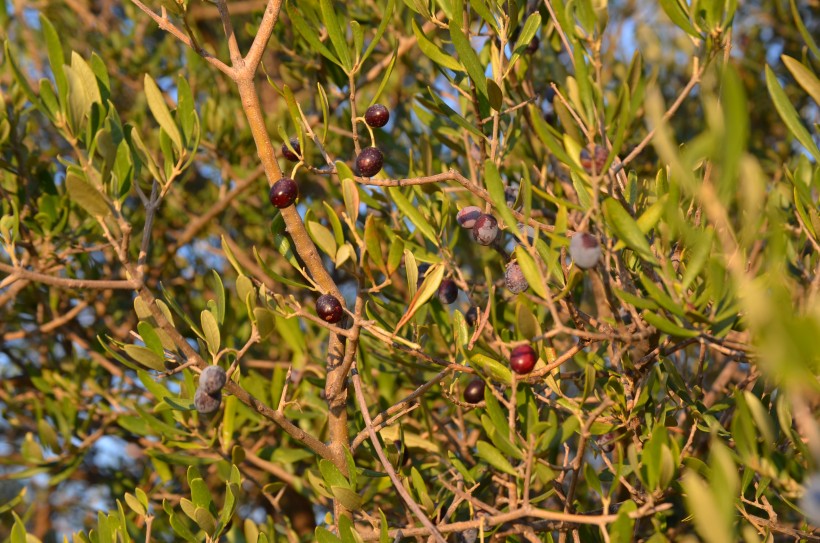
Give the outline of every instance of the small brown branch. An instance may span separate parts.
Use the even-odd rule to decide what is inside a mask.
[[[566,34],[563,29],[557,18],[556,14],[552,6],[551,0],[544,0],[545,5],[555,26],[557,32],[568,55],[571,57],[573,56],[573,52],[568,40]]]
[[[293,438],[304,445],[323,458],[334,461],[334,456],[329,447],[294,424],[286,418],[283,412],[273,409],[257,399],[240,386],[232,381],[228,381],[224,390],[235,396],[243,403],[264,417],[274,422]],[[160,328],[166,333],[189,360],[194,360],[199,368],[204,368],[209,365],[193,348],[174,326],[167,319],[158,306],[154,297],[146,287],[140,288],[138,294],[143,300]]]
[[[501,525],[525,518],[530,517],[567,524],[604,526],[618,520],[618,514],[583,515],[551,511],[530,507],[523,507],[513,511],[502,513],[497,515],[487,516],[474,520],[437,525],[438,531],[442,533],[452,533],[480,527],[483,523],[484,527]],[[628,514],[629,518],[636,519],[647,517],[671,509],[674,505],[668,502],[654,507],[650,506],[645,506]],[[402,528],[401,532],[407,537],[427,535],[431,533],[427,528]],[[379,533],[359,533],[365,541],[379,541]],[[397,532],[390,531],[391,536]]]
[[[168,248],[166,252],[169,254],[175,253],[178,248],[187,243],[204,227],[217,215],[229,207],[235,199],[252,185],[265,172],[261,165],[243,179],[237,183],[235,187],[211,206],[207,211],[190,222],[183,232],[177,237],[173,245]]]
[[[51,321],[40,326],[36,331],[36,333],[46,334],[70,321],[89,305],[87,301],[81,301],[64,314],[56,318]],[[32,333],[24,330],[17,330],[19,331],[9,332],[3,335],[3,341],[11,341],[17,339],[21,339]]]
[[[234,78],[234,70],[218,59],[206,51],[196,46],[188,36],[167,19],[157,14],[139,0],[131,0],[132,3],[156,22],[159,28],[169,33],[175,37],[185,45],[189,47],[202,57],[204,60],[230,77]]]
[[[45,284],[66,288],[70,288],[104,290],[110,289],[133,290],[139,288],[141,285],[139,281],[129,280],[100,280],[78,279],[58,277],[0,263],[0,271],[9,274],[3,281],[0,286],[6,286],[12,282],[6,283],[7,278],[12,278],[26,279]]]
[[[242,60],[242,55],[239,48],[235,32],[233,27],[225,0],[216,0],[217,8],[219,12],[223,27],[223,30],[228,41],[228,47],[232,65],[236,68],[240,67]]]
[[[693,57],[693,73],[689,81],[680,93],[675,101],[661,117],[662,121],[659,125],[669,120],[683,103],[693,88],[698,84],[703,73],[708,63],[705,63],[700,67],[698,57]],[[618,164],[613,164],[612,170],[617,171],[622,169],[639,155],[642,151],[651,141],[657,130],[658,126],[654,126],[639,144]]]
[[[403,410],[408,403],[412,402],[417,398],[423,394],[447,375],[452,370],[448,367],[441,371],[434,377],[419,387],[406,397],[382,412],[372,419],[374,427],[378,427],[391,416]],[[359,432],[351,443],[351,451],[355,451],[362,442],[367,438],[368,430],[366,429]]]
[[[474,194],[483,200],[488,204],[493,205],[493,202],[487,190],[475,184],[456,170],[450,169],[449,171],[433,175],[402,179],[381,179],[357,177],[355,181],[362,185],[366,185],[386,187],[398,187],[438,183],[445,181],[455,181]],[[543,223],[525,215],[516,210],[510,208],[509,210],[515,218],[520,221],[525,222],[531,226],[546,231],[554,232],[554,226]]]
[[[444,538],[423,512],[418,504],[415,502],[399,479],[393,467],[388,460],[372,426],[372,421],[369,414],[366,400],[362,391],[361,380],[356,369],[354,368],[351,377],[354,389],[355,395],[359,405],[369,437],[383,467],[391,480],[396,491],[415,515],[422,523],[427,531],[426,533],[432,535],[435,541],[439,543],[446,543]]]

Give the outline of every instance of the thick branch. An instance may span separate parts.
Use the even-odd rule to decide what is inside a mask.
[[[282,2],[281,0],[269,0],[259,28],[252,44],[245,58],[245,70],[252,74],[255,74],[268,41],[271,35],[278,18]]]

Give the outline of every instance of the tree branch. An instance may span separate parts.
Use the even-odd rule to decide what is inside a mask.
[[[0,271],[9,274],[7,278],[0,282],[0,287],[4,287],[15,281],[5,282],[10,278],[26,279],[45,284],[66,288],[90,289],[103,290],[113,289],[132,290],[138,289],[141,285],[139,281],[131,280],[104,280],[78,279],[59,277],[32,271],[22,268],[0,263]]]
[[[372,421],[369,414],[366,400],[364,397],[361,386],[361,381],[357,371],[354,367],[351,377],[356,397],[372,444],[384,468],[391,480],[396,491],[415,515],[422,523],[429,534],[439,543],[447,543],[441,534],[421,510],[419,505],[415,502],[399,479],[393,467],[388,460],[372,426]]]
[[[207,62],[229,76],[234,78],[234,70],[218,59],[203,49],[200,48],[193,43],[189,36],[185,35],[182,31],[167,19],[157,14],[139,0],[131,0],[131,2],[155,21],[161,29],[171,34],[202,57]]]

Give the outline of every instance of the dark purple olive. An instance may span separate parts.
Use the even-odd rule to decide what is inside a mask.
[[[480,378],[474,378],[465,388],[463,394],[463,398],[466,403],[476,404],[484,400],[485,382]]]
[[[384,105],[376,104],[367,109],[364,117],[366,122],[370,127],[379,128],[385,126],[389,120],[390,116],[389,111]]]
[[[298,162],[300,159],[301,151],[299,141],[297,138],[293,138],[290,140],[290,144],[294,151],[288,148],[287,144],[283,144],[281,148],[281,152],[286,159],[292,162]]]
[[[316,304],[316,310],[319,317],[323,320],[329,323],[337,323],[344,317],[344,311],[342,305],[338,299],[332,295],[328,294],[324,294],[317,299]]]
[[[293,204],[298,196],[299,193],[298,186],[294,180],[287,177],[283,177],[274,183],[269,192],[269,200],[274,206],[280,209],[285,208]]]
[[[370,147],[363,149],[356,159],[356,165],[362,177],[371,177],[377,174],[383,167],[384,160],[382,152],[377,147]]]

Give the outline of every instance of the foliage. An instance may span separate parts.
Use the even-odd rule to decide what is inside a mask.
[[[764,541],[820,538],[808,484],[820,461],[820,349],[820,178],[818,132],[820,94],[817,3],[791,0],[616,2],[597,0],[526,2],[335,2],[331,0],[174,2],[48,0],[35,4],[4,2],[0,20],[5,40],[0,79],[4,108],[0,114],[0,429],[0,537],[5,540],[148,541],[566,541]],[[214,363],[229,374],[218,411],[208,416],[193,408],[200,372]],[[486,248],[455,220],[459,209],[475,204],[499,220],[501,237]],[[587,271],[573,262],[569,239],[586,231],[601,243],[601,259]],[[298,203],[278,210],[268,203],[268,187],[285,174],[299,183]],[[355,156],[372,144],[386,157],[383,172],[366,179],[355,174]],[[315,315],[315,299],[331,293],[346,306],[345,320],[331,325]],[[511,350],[528,343],[540,358],[531,374],[517,375],[508,369]],[[390,109],[390,123],[374,130],[361,117],[376,102]],[[483,402],[465,403],[462,391],[477,376],[487,383]],[[509,292],[504,274],[516,264],[530,288],[519,294]],[[446,279],[456,282],[460,297],[448,306],[435,294]],[[286,162],[282,144],[302,160]],[[464,316],[476,306],[476,325]]]

